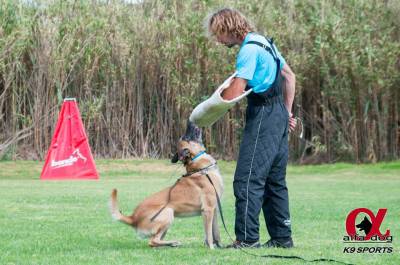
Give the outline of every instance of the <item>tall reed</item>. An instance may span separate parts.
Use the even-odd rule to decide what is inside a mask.
[[[1,0],[0,11],[0,156],[7,158],[24,158],[43,159],[49,146],[60,106],[64,97],[77,97],[92,149],[96,157],[168,157],[183,131],[187,119],[193,107],[210,94],[233,71],[237,49],[227,49],[208,40],[204,35],[203,20],[208,13],[224,5],[232,6],[240,10],[254,22],[260,32],[274,37],[277,45],[297,77],[295,113],[304,120],[304,140],[292,134],[290,141],[291,160],[305,163],[343,160],[361,162],[395,159],[400,157],[400,115],[399,111],[400,93],[400,22],[398,15],[400,8],[398,1],[296,0],[272,1],[173,0],[147,1],[131,4],[121,1],[23,1]],[[212,127],[205,130],[206,147],[221,158],[235,159],[237,153],[244,121],[245,102],[241,102]]]

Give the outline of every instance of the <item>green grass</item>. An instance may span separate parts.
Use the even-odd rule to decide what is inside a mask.
[[[252,257],[235,250],[218,250],[210,251],[203,246],[203,229],[201,217],[195,217],[175,220],[166,238],[179,240],[184,244],[177,248],[163,248],[153,249],[147,246],[147,241],[139,239],[128,226],[112,221],[108,211],[107,203],[111,189],[115,187],[119,190],[120,208],[128,214],[142,199],[166,186],[172,185],[183,169],[162,160],[98,160],[97,166],[101,176],[100,181],[38,181],[42,165],[40,162],[24,161],[13,162],[7,161],[0,162],[0,264],[195,264],[307,264],[296,260],[265,259]],[[287,179],[289,190],[293,236],[296,247],[290,250],[272,250],[263,249],[251,251],[258,254],[298,255],[308,259],[324,257],[359,264],[400,264],[400,225],[400,162],[370,165],[341,164],[314,166],[289,166]],[[394,254],[343,254],[343,248],[349,245],[342,243],[342,238],[345,234],[345,220],[348,213],[352,210],[361,207],[370,208],[375,214],[378,208],[387,208],[388,211],[380,230],[390,229],[394,239],[393,244]],[[234,205],[234,197],[232,191],[232,181],[235,163],[219,161],[220,167],[225,179],[225,193],[223,197],[223,209],[229,231],[233,235]],[[268,237],[261,214],[261,241],[266,241]],[[219,221],[224,245],[230,242]]]

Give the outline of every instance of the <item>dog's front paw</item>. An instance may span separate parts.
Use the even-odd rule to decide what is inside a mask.
[[[214,245],[212,242],[211,245],[205,240],[204,243],[204,245],[212,250],[214,249]]]
[[[223,246],[219,241],[215,241],[213,242],[216,247],[219,248],[223,248]]]

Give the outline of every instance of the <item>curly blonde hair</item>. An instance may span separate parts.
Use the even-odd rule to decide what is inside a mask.
[[[248,32],[254,31],[254,26],[247,20],[245,16],[238,11],[234,9],[228,8],[223,8],[211,14],[206,18],[205,25],[207,32],[209,37],[214,37],[222,35],[226,33],[239,39],[243,39]]]

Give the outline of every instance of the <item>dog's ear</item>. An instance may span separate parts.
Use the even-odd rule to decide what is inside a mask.
[[[179,157],[178,153],[174,153],[176,154],[171,158],[171,163],[177,163],[179,159]]]

